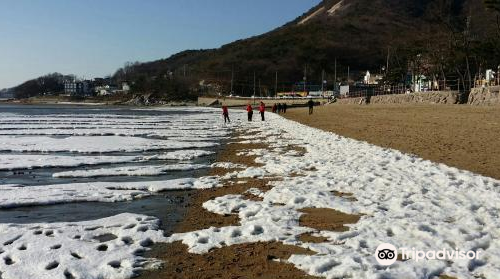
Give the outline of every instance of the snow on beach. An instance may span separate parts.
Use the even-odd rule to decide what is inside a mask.
[[[72,167],[87,166],[109,164],[140,162],[156,160],[174,160],[189,161],[197,158],[214,154],[213,151],[191,149],[189,150],[179,150],[147,156],[128,156],[124,155],[120,156],[80,156],[54,155],[42,154],[38,155],[18,154],[0,154],[0,171],[55,167]]]
[[[63,184],[36,186],[10,185],[0,185],[0,208],[11,208],[27,206],[80,202],[111,202],[128,201],[149,196],[155,193],[173,190],[192,189],[202,189],[211,188],[219,186],[219,179],[216,177],[202,177],[200,178],[186,178],[158,181],[134,182],[102,182],[80,183]]]
[[[251,123],[236,121],[245,117],[242,112],[232,111],[233,126],[221,128],[215,123],[220,122],[220,111],[204,109],[202,115],[188,116],[194,123],[206,121],[205,125],[227,135],[234,126],[253,135],[241,137],[250,142],[268,143],[271,148],[250,150],[242,153],[255,155],[262,167],[248,167],[227,162],[215,164],[211,167],[240,168],[224,176],[149,182],[112,183],[102,182],[22,187],[18,185],[0,185],[0,206],[4,208],[38,204],[84,201],[111,202],[138,198],[171,189],[218,187],[222,179],[284,177],[271,183],[274,187],[268,192],[252,189],[248,191],[262,198],[262,201],[245,199],[242,195],[230,195],[209,200],[203,205],[207,210],[219,214],[238,214],[241,225],[177,234],[163,238],[154,218],[120,215],[101,220],[74,223],[17,225],[0,224],[0,270],[3,278],[31,278],[30,274],[41,274],[36,278],[65,278],[65,273],[77,277],[85,275],[89,278],[127,278],[137,271],[143,260],[133,249],[144,249],[137,246],[132,248],[127,244],[132,237],[134,245],[144,242],[181,241],[189,246],[191,253],[204,253],[222,246],[261,241],[276,241],[315,250],[316,255],[294,255],[287,260],[309,274],[329,278],[431,278],[444,274],[461,278],[497,278],[500,273],[500,182],[495,180],[427,161],[392,150],[381,148],[295,123],[269,113],[265,125],[258,121]],[[414,247],[420,250],[461,249],[481,252],[480,260],[453,260],[399,261],[389,267],[379,266],[373,254],[380,243],[390,243],[398,247]],[[300,210],[305,208],[328,208],[351,214],[361,214],[360,222],[349,225],[349,232],[317,231],[299,224]],[[329,238],[325,243],[306,243],[298,240],[298,235],[309,232]],[[112,234],[119,237],[107,243],[108,254],[97,248],[102,244],[92,241],[97,235]],[[201,151],[188,154],[178,150],[181,154],[154,154],[151,158],[185,157],[209,155],[211,151]],[[163,145],[152,139],[144,139],[143,146],[138,149],[124,140],[119,143],[133,151]],[[116,150],[117,146],[89,147],[82,144],[76,150],[88,152],[89,149]],[[306,149],[304,157],[296,151],[286,149],[291,145],[297,145]],[[333,191],[353,194],[355,201],[334,195]],[[126,122],[131,120],[124,117],[117,117],[109,121]],[[38,254],[26,253],[31,247],[40,247]],[[89,241],[82,244],[74,238],[77,234]],[[78,247],[77,256],[85,260],[74,259],[72,247]],[[9,115],[11,122],[20,121],[17,116]],[[12,137],[2,136],[0,141],[12,141]],[[141,121],[154,122],[153,118],[144,117]],[[48,237],[47,243],[39,241],[39,237]],[[62,121],[65,119],[54,117],[51,121]],[[42,149],[40,144],[33,144],[34,148]],[[104,116],[97,121],[108,121]],[[199,143],[190,144],[199,149]],[[148,230],[139,229],[144,224]],[[19,143],[7,143],[12,147]]]
[[[145,258],[140,256],[152,243],[166,240],[159,228],[159,222],[156,218],[132,214],[122,214],[100,220],[70,223],[50,223],[21,225],[13,224],[0,224],[0,254],[2,258],[0,262],[0,269],[2,278],[13,278],[22,279],[26,278],[49,279],[82,278],[130,278],[148,265],[155,265],[155,260]]]
[[[210,167],[208,165],[198,164],[174,164],[176,165],[156,166],[134,166],[126,167],[108,168],[104,168],[92,170],[82,170],[62,172],[54,173],[52,177],[59,178],[79,178],[86,177],[84,178],[95,177],[101,177],[108,176],[106,177],[117,176],[157,176],[168,173],[170,171],[184,171],[201,169]]]
[[[137,156],[83,156],[79,157],[55,155],[38,155],[16,154],[0,154],[0,171],[5,170],[30,169],[48,167],[75,167],[82,166],[119,163],[123,163],[136,161],[140,158]]]
[[[212,249],[235,244],[263,241],[276,241],[309,248],[318,255],[293,255],[288,261],[309,274],[330,278],[431,278],[444,274],[461,278],[497,278],[500,274],[500,182],[492,179],[427,161],[392,150],[380,148],[366,143],[345,138],[286,120],[270,114],[265,126],[257,122],[241,125],[264,142],[269,143],[271,148],[248,152],[258,156],[256,161],[265,165],[231,173],[225,178],[285,176],[285,180],[272,182],[274,188],[265,193],[258,193],[263,201],[246,200],[242,195],[229,195],[208,201],[203,205],[207,210],[220,214],[239,214],[241,225],[222,228],[214,228],[193,232],[173,235],[169,241],[182,241],[194,253],[205,253]],[[300,242],[297,237],[304,232],[315,232],[313,228],[300,227],[298,218],[302,215],[298,210],[311,207],[334,209],[342,212],[361,215],[361,221],[351,225],[348,232],[319,231],[317,234],[328,238],[328,242],[315,244]],[[430,260],[397,262],[389,267],[380,266],[373,255],[381,243],[390,243],[397,247],[422,250],[470,250],[480,252],[479,260],[474,259]],[[298,156],[293,152],[286,152],[284,147],[291,144],[297,144],[307,149],[305,156]],[[333,195],[333,191],[353,194],[357,202]],[[304,176],[286,176],[293,173],[299,173]]]
[[[63,138],[56,138],[41,136],[27,137],[0,136],[0,151],[25,152],[60,152],[91,153],[131,152],[153,151],[157,150],[176,149],[201,148],[213,147],[218,145],[218,143],[212,142],[190,142],[175,140],[164,140],[148,139],[136,137],[108,136],[74,136]]]

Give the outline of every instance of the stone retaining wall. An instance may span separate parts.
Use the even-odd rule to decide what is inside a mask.
[[[394,104],[417,103],[442,104],[459,104],[458,92],[454,91],[443,91],[437,92],[431,91],[429,92],[413,93],[409,94],[391,95],[385,95],[375,96],[371,97],[370,102],[372,104]]]
[[[364,97],[357,97],[355,98],[347,98],[337,99],[336,103],[339,104],[349,104],[358,105],[362,105],[366,104],[366,98]]]
[[[477,88],[473,88],[471,91],[470,96],[469,94],[468,104],[473,105],[500,105],[500,86],[491,86],[493,87]]]

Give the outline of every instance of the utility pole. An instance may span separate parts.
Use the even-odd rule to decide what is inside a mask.
[[[233,66],[231,73],[231,90],[230,94],[233,95],[233,91],[234,79],[234,68]]]
[[[386,74],[388,73],[389,69],[390,52],[390,48],[388,46],[387,53],[386,68]]]
[[[334,74],[334,91],[336,90],[337,86],[337,58],[335,58]]]
[[[256,74],[254,70],[254,77],[253,81],[254,79],[253,86],[253,95],[255,98],[256,92]]]
[[[261,99],[262,97],[261,85],[261,81],[259,78],[259,95]]]
[[[325,77],[325,72],[326,71],[322,70],[322,74],[321,83],[322,84],[321,87],[322,94],[324,95],[324,91]]]
[[[350,66],[348,66],[347,77],[347,82],[349,86],[350,74]]]
[[[275,97],[279,96],[276,94],[278,94],[277,90],[278,92],[278,71],[276,71],[275,80]]]
[[[186,64],[184,64],[183,71],[183,76],[186,77]]]
[[[304,79],[303,77],[304,85],[304,93],[308,91],[306,91],[307,79],[307,64],[304,69]]]

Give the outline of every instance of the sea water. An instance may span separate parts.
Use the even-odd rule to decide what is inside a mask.
[[[214,155],[229,132],[220,123],[219,113],[209,109],[195,108],[160,108],[142,109],[123,107],[52,105],[0,105],[0,185],[17,185],[21,187],[65,185],[73,183],[130,182],[167,181],[184,178],[196,178],[207,174],[210,165],[214,160]],[[52,204],[41,199],[39,204],[11,206],[7,208],[0,208],[0,223],[36,223],[69,222],[92,220],[108,217],[126,212],[158,217],[162,222],[162,228],[168,232],[182,216],[188,204],[192,189],[156,193],[151,196],[117,203],[69,201],[58,204]]]

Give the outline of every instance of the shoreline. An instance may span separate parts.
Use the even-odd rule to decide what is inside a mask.
[[[67,106],[90,106],[88,107],[97,106],[124,107],[139,107],[143,108],[152,107],[176,107],[197,106],[196,101],[174,101],[168,102],[164,104],[156,104],[148,105],[144,104],[128,103],[131,99],[115,100],[101,100],[87,99],[82,101],[78,100],[72,100],[69,98],[32,98],[28,99],[18,99],[0,100],[0,105],[27,105],[25,106],[34,105],[51,105],[58,106],[56,105]]]

